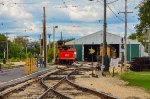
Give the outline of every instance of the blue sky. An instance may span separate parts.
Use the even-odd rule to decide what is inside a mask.
[[[9,36],[11,40],[17,36],[25,36],[27,35],[34,40],[39,40],[40,35],[42,32],[43,9],[43,7],[46,7],[47,33],[48,34],[52,34],[53,32],[53,26],[59,26],[56,30],[56,40],[60,39],[60,32],[64,33],[63,34],[63,39],[70,38],[78,38],[98,31],[103,30],[103,0],[95,0],[91,1],[87,0],[0,0],[0,33],[4,33],[6,32],[10,33]],[[117,14],[120,12],[124,12],[124,10],[125,0],[107,0],[108,4],[107,11],[107,32],[113,33],[122,36],[124,35],[124,15],[123,13]],[[128,14],[128,35],[135,32],[134,26],[138,23],[138,9],[134,8],[142,1],[140,0],[128,0],[128,11],[132,11],[134,13]]]

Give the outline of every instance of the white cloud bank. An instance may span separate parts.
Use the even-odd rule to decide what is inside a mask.
[[[103,23],[103,1],[99,0],[99,2],[97,2],[97,0],[93,2],[89,2],[88,0],[74,0],[72,1],[64,0],[66,5],[67,5],[67,9],[62,1],[62,0],[51,1],[49,0],[41,1],[43,0],[33,0],[31,1],[36,3],[38,4],[23,4],[21,3],[27,2],[31,2],[30,0],[13,0],[5,1],[7,0],[2,0],[1,2],[5,3],[3,4],[5,5],[0,5],[0,19],[4,24],[6,21],[10,21],[14,20],[19,21],[17,26],[24,27],[20,29],[14,28],[12,29],[8,28],[4,30],[3,31],[3,26],[0,27],[2,27],[0,32],[6,31],[12,32],[10,31],[17,32],[25,32],[29,34],[32,33],[41,33],[42,31],[42,26],[43,10],[43,6],[46,6],[46,12],[47,20],[51,20],[55,19],[55,21],[58,21],[57,24],[59,27],[59,32],[64,31],[70,35],[79,36],[83,36],[103,29],[103,24],[101,22],[99,26],[97,23],[94,25],[89,22],[93,22],[97,20],[102,20]],[[108,24],[108,28],[107,26],[108,31],[114,33],[118,34],[120,33],[124,34],[124,27],[123,22],[118,22],[118,21],[112,12],[108,7],[107,9],[107,18],[113,22],[113,24]],[[118,0],[118,1],[114,3],[109,5],[113,11],[116,15],[119,11],[124,11],[124,0]],[[129,11],[137,12],[137,9],[134,9],[138,4],[141,0],[130,0],[129,2],[128,0],[128,5]],[[71,24],[65,25],[63,24],[68,21],[73,21],[71,22],[77,21],[86,22],[80,27],[74,27],[68,26]],[[131,29],[132,27],[132,31],[129,30],[129,33],[134,32],[134,30],[133,25],[137,23],[138,22],[133,22],[128,25]],[[53,26],[56,24],[55,22],[51,23],[47,22],[47,26]],[[10,22],[9,26],[10,25],[15,27],[16,24]],[[72,23],[72,24],[81,26],[80,25],[80,23]],[[122,18],[124,17],[123,13],[122,15],[117,15]],[[133,15],[136,19],[136,13],[133,13]],[[114,1],[112,0],[108,0],[108,2]],[[60,26],[64,25],[64,27],[63,28]],[[87,27],[86,24],[90,24]],[[14,4],[17,2],[19,4]],[[130,15],[128,18],[130,19]]]

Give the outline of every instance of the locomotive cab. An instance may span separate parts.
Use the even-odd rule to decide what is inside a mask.
[[[71,65],[75,60],[76,56],[76,52],[75,48],[74,50],[72,46],[68,45],[63,45],[65,44],[61,41],[58,42],[57,56],[56,60],[57,64],[70,64]]]

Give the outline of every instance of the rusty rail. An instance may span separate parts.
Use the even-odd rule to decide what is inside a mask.
[[[115,97],[104,92],[99,92],[95,90],[83,87],[75,83],[70,80],[69,81],[69,76],[72,74],[68,75],[65,77],[65,78],[68,84],[72,85],[73,86],[78,89],[83,90],[90,93],[94,94],[102,98],[103,99],[117,99],[117,97]]]
[[[21,86],[17,87],[15,87],[15,86],[9,89],[5,90],[1,92],[0,93],[0,99],[6,97],[8,94],[20,89],[20,88],[30,85],[31,83],[44,78],[48,75],[53,74],[51,73],[55,72],[59,70],[56,68],[51,68],[53,69],[48,69],[44,71],[35,73],[31,75],[26,76],[18,79],[13,80],[15,81],[9,81],[11,82],[7,84],[7,82],[5,86],[5,83],[3,87],[2,85],[1,88],[5,88],[18,84],[23,84]],[[48,73],[48,74],[45,73],[49,72]]]
[[[65,77],[61,77],[63,78],[56,84],[52,87],[48,87],[44,82],[44,78],[41,79],[41,85],[46,89],[47,89],[44,93],[40,95],[37,99],[45,99],[48,95],[49,91],[50,92],[56,93],[55,94],[63,99],[71,99],[71,98],[64,95],[56,91],[55,88],[59,86],[65,79],[66,81]],[[64,71],[66,69],[60,69]],[[58,72],[60,72],[59,70]],[[72,73],[72,72],[71,71],[71,73]],[[68,75],[69,75],[69,74],[68,73]]]
[[[103,99],[117,99],[117,97],[115,97],[107,93],[103,92],[99,92],[95,90],[86,88],[74,83],[73,82],[69,80],[70,75],[71,75],[77,72],[78,69],[74,69],[73,71],[64,77],[56,84],[52,87],[48,88],[47,86],[48,90],[46,91],[45,91],[42,95],[37,98],[38,99],[43,99],[47,97],[48,93],[48,92],[52,91],[56,93],[55,94],[61,97],[63,98],[61,99],[71,99],[71,98],[64,95],[56,91],[55,89],[61,84],[65,81],[66,82],[72,86],[85,92],[87,92],[95,95]],[[43,81],[44,86],[46,86],[44,83]]]

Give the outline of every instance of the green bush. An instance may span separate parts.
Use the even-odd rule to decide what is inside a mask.
[[[53,48],[49,48],[51,49],[48,49],[48,62],[52,62],[53,56]]]
[[[2,64],[2,68],[9,69],[13,68],[11,64]]]

